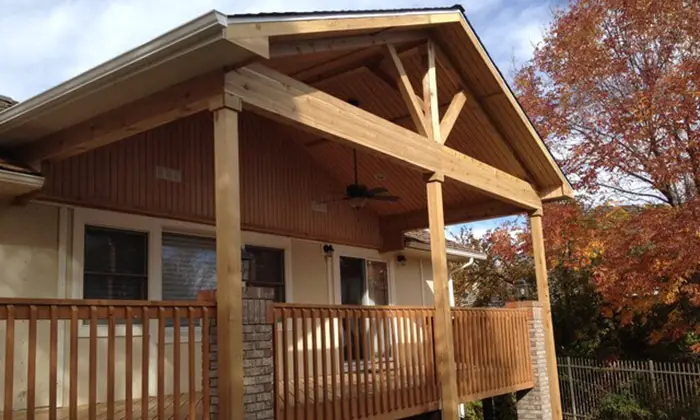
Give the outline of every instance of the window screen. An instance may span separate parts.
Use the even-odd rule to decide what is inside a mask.
[[[162,240],[162,299],[167,300],[196,300],[199,290],[216,289],[216,239],[210,238],[168,233],[163,233]]]
[[[83,294],[85,299],[118,299],[139,300],[146,299],[148,295],[147,287],[148,279],[148,235],[144,233],[90,226],[85,226],[85,233]]]

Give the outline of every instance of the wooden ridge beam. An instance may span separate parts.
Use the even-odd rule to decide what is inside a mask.
[[[519,214],[523,213],[523,210],[511,204],[496,200],[482,201],[484,202],[472,203],[468,202],[450,205],[445,207],[444,212],[445,225],[450,225],[466,223]],[[427,209],[423,209],[406,213],[383,216],[380,219],[380,225],[385,227],[386,230],[392,232],[404,232],[419,229],[423,229],[428,227],[428,218]]]
[[[427,39],[427,33],[422,30],[404,30],[400,31],[385,31],[377,34],[333,37],[306,40],[288,41],[273,43],[270,47],[270,57],[274,58],[328,52],[362,49],[390,44],[397,44],[420,41]]]
[[[189,80],[102,114],[76,125],[47,136],[17,150],[17,158],[23,161],[30,162],[67,158],[123,139],[184,117],[209,109],[211,100],[223,91],[223,73],[215,72]]]
[[[395,45],[389,44],[387,47],[390,59],[393,63],[397,76],[397,82],[399,90],[419,134],[426,136],[428,132],[425,116],[421,105],[418,101],[415,92],[397,51]]]
[[[433,141],[429,141],[426,137],[406,129],[278,72],[257,63],[228,72],[226,76],[226,90],[242,99],[245,108],[273,118],[287,124],[295,125],[320,136],[333,138],[378,153],[395,158],[406,165],[420,168],[423,172],[437,172],[466,184],[487,195],[509,202],[525,209],[540,209],[541,203],[538,194],[530,184],[514,176]]]

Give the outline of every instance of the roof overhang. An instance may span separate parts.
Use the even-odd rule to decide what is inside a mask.
[[[336,33],[351,34],[376,33],[398,28],[409,29],[435,28],[439,37],[444,31],[456,34],[480,58],[470,66],[476,66],[489,77],[489,82],[496,92],[489,92],[484,108],[490,112],[500,112],[508,121],[510,130],[518,133],[529,144],[516,146],[516,150],[526,150],[537,159],[537,164],[548,181],[539,194],[544,202],[573,196],[572,188],[533,127],[465,17],[460,7],[422,10],[227,16],[215,11],[204,15],[45,92],[0,112],[0,150],[22,146],[182,82],[213,71],[236,67],[269,57],[271,43],[331,36]]]
[[[471,259],[484,260],[487,258],[487,255],[483,253],[464,250],[455,248],[448,245],[446,251],[448,257],[454,257],[454,259],[465,260]],[[405,249],[412,249],[425,252],[430,252],[430,245],[417,241],[411,240],[407,240],[405,244]]]

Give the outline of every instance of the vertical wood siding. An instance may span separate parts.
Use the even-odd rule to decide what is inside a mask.
[[[202,113],[154,129],[113,144],[44,167],[47,179],[43,198],[82,205],[208,223],[214,223],[213,123],[210,113]],[[378,248],[381,244],[377,215],[366,209],[356,213],[346,203],[328,204],[326,212],[312,211],[312,202],[324,199],[330,193],[344,191],[343,185],[333,180],[327,172],[315,165],[312,159],[297,142],[290,138],[291,133],[273,122],[244,112],[241,119],[241,215],[243,229]],[[180,170],[181,182],[175,182],[156,178],[156,167]]]

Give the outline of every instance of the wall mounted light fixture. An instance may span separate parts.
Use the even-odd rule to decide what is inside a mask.
[[[400,253],[397,257],[397,261],[399,265],[404,266],[406,265],[407,260],[405,256],[401,254]]]

